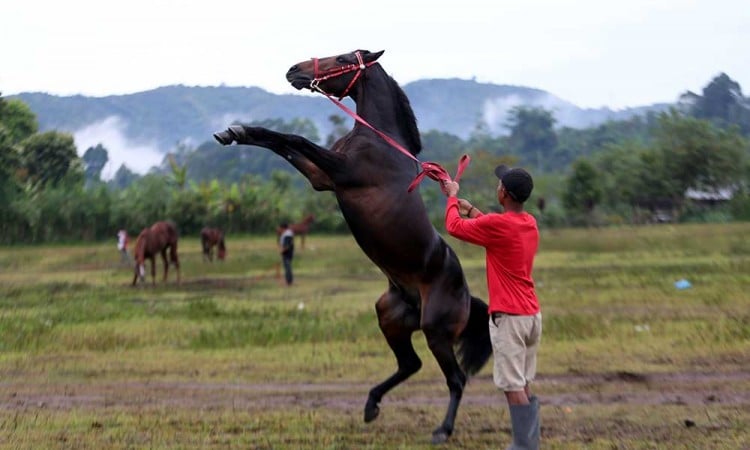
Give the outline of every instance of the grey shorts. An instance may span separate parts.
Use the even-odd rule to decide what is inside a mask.
[[[542,319],[541,312],[534,315],[512,315],[497,313],[490,316],[489,327],[494,359],[493,377],[495,385],[503,391],[520,391],[535,378],[538,347],[541,339],[542,329]]]

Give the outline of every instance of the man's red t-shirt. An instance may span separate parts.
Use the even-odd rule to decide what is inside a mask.
[[[446,207],[445,224],[448,233],[457,238],[486,248],[486,267],[489,296],[489,313],[498,312],[523,315],[535,315],[540,309],[531,274],[535,255],[538,248],[539,234],[535,218],[526,212],[517,213],[513,212],[482,214],[472,219],[464,219],[460,218],[457,197],[449,197]]]

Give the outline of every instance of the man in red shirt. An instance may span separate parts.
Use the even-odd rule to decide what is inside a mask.
[[[539,235],[535,218],[524,210],[524,203],[529,197],[533,188],[533,180],[526,170],[501,165],[494,170],[498,178],[497,197],[504,210],[500,213],[484,214],[467,200],[457,198],[459,184],[452,181],[444,182],[441,187],[448,198],[446,207],[445,224],[448,233],[461,240],[484,247],[486,251],[486,272],[489,296],[489,326],[493,349],[494,362],[493,377],[496,386],[504,391],[509,406],[514,441],[508,449],[538,449],[540,424],[538,397],[531,395],[529,384],[536,375],[536,358],[542,330],[542,322],[540,308],[531,274],[535,255],[538,249]]]

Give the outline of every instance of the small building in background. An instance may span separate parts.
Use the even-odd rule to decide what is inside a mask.
[[[724,203],[732,199],[737,189],[732,187],[728,187],[715,190],[701,190],[690,188],[684,193],[687,200],[694,203],[708,206],[712,206]]]

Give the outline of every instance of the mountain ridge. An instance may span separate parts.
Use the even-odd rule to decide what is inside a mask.
[[[212,133],[224,128],[234,121],[250,122],[254,120],[273,119],[291,120],[301,118],[310,119],[317,127],[322,141],[332,128],[329,116],[343,114],[324,97],[305,94],[275,94],[253,86],[187,86],[177,84],[135,93],[97,97],[80,95],[62,96],[38,92],[11,95],[26,102],[37,116],[42,132],[53,129],[74,134],[78,146],[100,143],[110,150],[118,145],[149,147],[153,153],[163,155],[181,143],[193,147],[212,139]],[[615,111],[608,108],[581,108],[544,90],[521,86],[486,83],[456,78],[418,80],[402,86],[414,110],[421,132],[436,130],[466,139],[482,123],[485,130],[497,135],[506,134],[507,112],[515,106],[541,107],[552,111],[559,127],[586,128],[611,120],[619,120],[668,108],[670,104],[655,104]],[[113,126],[119,134],[117,140],[106,134]],[[346,105],[354,105],[347,98]]]

